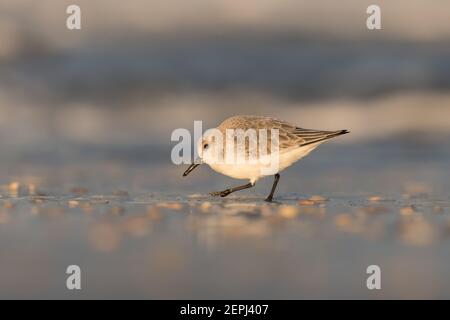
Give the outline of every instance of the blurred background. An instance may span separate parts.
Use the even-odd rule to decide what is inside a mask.
[[[239,2],[222,0],[162,1],[134,0],[124,3],[117,1],[76,1],[82,12],[82,30],[67,30],[65,10],[73,1],[2,0],[0,4],[0,121],[1,164],[46,164],[50,161],[66,163],[94,159],[143,162],[167,161],[171,146],[170,135],[174,128],[193,128],[193,120],[203,120],[205,128],[215,126],[228,116],[238,114],[254,114],[274,116],[308,128],[331,129],[349,128],[353,134],[335,143],[366,143],[386,140],[416,145],[446,142],[450,131],[450,31],[448,19],[449,1],[378,1],[382,11],[382,30],[370,31],[366,28],[366,9],[372,1],[347,0],[336,3],[329,1],[277,1],[264,0]]]
[[[72,1],[1,0],[0,8],[0,137],[3,150],[1,160],[3,164],[30,164],[81,161],[88,158],[144,162],[167,161],[172,129],[181,127],[192,129],[193,120],[203,120],[206,127],[215,126],[226,117],[236,114],[260,114],[286,119],[305,127],[328,129],[348,128],[353,133],[341,143],[364,143],[379,140],[397,140],[412,143],[447,141],[450,133],[450,53],[449,2],[444,0],[427,3],[420,1],[377,1],[382,10],[382,30],[370,31],[366,28],[366,8],[373,2],[352,0],[335,3],[328,1],[246,1],[241,3],[222,0],[162,1],[134,0],[126,3],[106,1],[76,1],[82,12],[82,31],[66,29],[66,8]]]
[[[63,212],[56,209],[31,209],[19,202],[29,196],[53,197],[67,205],[65,196],[96,195],[134,196],[139,195],[164,194],[164,199],[184,199],[192,193],[204,193],[238,183],[202,167],[186,179],[180,178],[184,168],[170,163],[171,133],[176,128],[193,129],[193,120],[203,120],[205,129],[216,125],[230,115],[245,114],[273,116],[307,128],[331,130],[348,129],[351,133],[320,148],[281,178],[279,196],[294,199],[303,195],[347,196],[349,207],[370,195],[402,199],[426,195],[431,197],[426,208],[434,208],[438,199],[443,211],[449,206],[450,122],[450,2],[446,0],[423,1],[419,0],[344,0],[340,1],[268,0],[231,1],[227,0],[136,0],[122,1],[100,0],[0,0],[0,183],[5,207],[0,212],[0,228],[13,219],[7,207],[17,201],[21,212],[45,212],[51,216]],[[406,262],[420,276],[424,261],[436,261],[434,281],[443,284],[439,292],[424,279],[414,284],[396,272],[397,286],[389,293],[393,296],[431,297],[450,293],[450,284],[441,281],[439,275],[447,262],[441,255],[437,260],[414,252],[405,259],[388,262],[398,272]],[[21,232],[31,232],[19,226],[16,232],[4,233],[0,255],[12,249],[18,258],[4,268],[13,272],[23,257],[36,258],[46,252],[63,258],[66,248],[83,256],[83,245],[75,245],[61,233],[48,232],[50,239],[31,233],[31,239],[60,242],[62,247],[32,250],[28,247],[8,247],[5,243],[22,243]],[[201,298],[211,290],[220,298],[236,292],[247,298],[259,292],[258,288],[272,288],[276,297],[291,297],[288,279],[278,279],[277,284],[259,282],[268,275],[263,272],[253,278],[247,292],[237,290],[241,276],[233,284],[225,276],[221,285],[230,286],[222,291],[209,288],[206,282],[197,290],[175,291],[176,283],[161,295],[167,297],[194,295]],[[381,6],[382,30],[371,31],[366,28],[366,9],[371,3]],[[340,297],[346,283],[336,282],[328,287],[322,283],[322,291],[304,290],[305,296],[317,296]],[[66,9],[71,3],[81,6],[81,30],[68,30]],[[280,259],[279,255],[264,251],[247,262],[249,268],[268,259]],[[265,194],[272,182],[268,181],[243,194]],[[191,260],[183,273],[176,268],[167,275],[179,274],[178,281],[190,267],[197,266],[200,273],[206,271]],[[199,247],[191,255],[204,263],[213,263]],[[435,230],[426,226],[419,233],[427,245]],[[157,247],[150,255],[162,254],[171,265],[180,262]],[[356,297],[360,292],[357,282],[343,297]],[[129,203],[107,209],[117,213],[127,212]],[[318,288],[309,279],[296,279],[307,288]],[[14,288],[13,277],[3,278],[3,287]],[[399,251],[388,247],[384,253],[394,258]],[[177,235],[155,238],[164,241],[180,240]],[[113,232],[106,228],[101,235],[114,240]],[[45,292],[50,296],[59,290],[56,284]],[[340,249],[333,245],[334,239],[330,239],[330,253]],[[416,228],[405,239],[415,241]],[[218,259],[216,267],[222,268],[224,260]],[[136,295],[154,291],[132,291]],[[39,292],[38,284],[28,287]],[[75,231],[89,227],[76,225]],[[150,275],[158,282],[158,273]],[[123,251],[114,258],[124,258]],[[98,289],[92,296],[105,292]]]

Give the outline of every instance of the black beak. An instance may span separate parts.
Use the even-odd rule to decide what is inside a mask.
[[[183,177],[187,176],[190,172],[191,172],[197,167],[201,164],[199,163],[194,163],[190,165],[187,170],[183,173]]]

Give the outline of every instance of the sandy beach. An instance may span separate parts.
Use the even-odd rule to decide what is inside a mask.
[[[221,199],[209,197],[206,192],[232,185],[237,181],[223,177],[206,167],[201,168],[188,180],[181,177],[184,167],[154,162],[150,165],[122,164],[79,164],[25,168],[37,175],[1,186],[0,211],[0,250],[2,257],[1,298],[72,298],[74,294],[66,290],[64,269],[75,262],[84,270],[84,288],[77,298],[176,298],[227,299],[380,298],[441,298],[450,294],[450,282],[446,280],[450,224],[450,201],[447,192],[449,177],[444,168],[448,162],[431,160],[436,150],[421,151],[417,157],[408,153],[408,162],[400,155],[410,149],[393,145],[337,146],[330,143],[282,174],[279,192],[271,205],[263,201],[270,179],[262,180],[255,190],[246,191]],[[366,267],[375,263],[383,268],[382,292],[368,291],[365,285]],[[378,161],[386,158],[386,153],[401,159],[388,163]]]

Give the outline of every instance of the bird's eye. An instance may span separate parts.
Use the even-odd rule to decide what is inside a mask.
[[[205,151],[209,146],[209,144],[205,143],[207,144],[203,144],[205,145],[203,147]]]

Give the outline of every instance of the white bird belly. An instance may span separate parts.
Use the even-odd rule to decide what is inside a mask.
[[[275,158],[265,161],[259,161],[255,164],[247,163],[238,164],[216,163],[210,164],[212,169],[224,175],[237,179],[248,179],[253,183],[263,176],[272,175],[280,172],[307,155],[321,143],[317,143],[280,153],[278,160],[278,165],[270,163],[272,159],[273,162]],[[275,168],[275,171],[266,170],[270,167]]]
[[[301,159],[306,156],[317,147],[320,143],[315,143],[317,144],[313,144],[298,148],[285,152],[280,154],[279,168],[279,172],[280,172],[290,166],[297,161]]]

